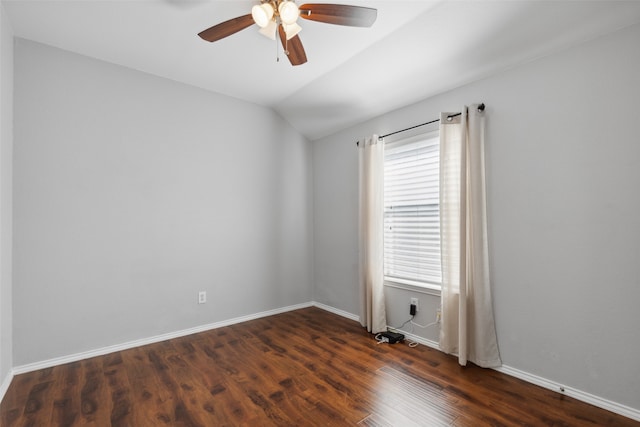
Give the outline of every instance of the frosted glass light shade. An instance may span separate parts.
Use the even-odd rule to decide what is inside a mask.
[[[277,23],[273,20],[271,20],[265,27],[260,29],[259,33],[275,41],[276,37]]]
[[[257,5],[253,6],[252,11],[252,17],[254,21],[259,27],[263,28],[267,26],[272,19],[274,12],[273,7],[268,3],[263,3],[265,4]]]
[[[292,23],[294,24],[283,24],[283,26],[286,36],[286,40],[289,40],[300,32],[303,29],[296,23]]]
[[[280,3],[278,8],[279,14],[283,24],[294,24],[299,16],[299,11],[297,5],[293,1],[287,0]]]

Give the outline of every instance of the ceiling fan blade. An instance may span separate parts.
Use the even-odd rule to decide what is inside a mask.
[[[248,14],[243,16],[237,17],[221,23],[204,30],[197,35],[206,41],[213,42],[219,40],[242,30],[255,23],[251,14]]]
[[[301,65],[307,62],[307,59],[305,51],[301,41],[298,35],[296,35],[290,39],[286,41],[286,34],[281,23],[278,28],[280,39],[291,64],[294,66]]]
[[[377,10],[372,8],[337,4],[305,4],[299,7],[301,17],[305,19],[310,20],[338,25],[361,27],[371,27],[377,18]]]

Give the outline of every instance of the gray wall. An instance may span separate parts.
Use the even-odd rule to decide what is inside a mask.
[[[312,286],[312,247],[311,144],[271,110],[248,103],[18,38],[15,47],[14,257],[14,366],[22,365],[310,301]],[[208,292],[208,303],[197,305],[197,293],[202,289]]]
[[[484,101],[487,106],[487,144],[489,237],[495,317],[503,364],[636,409],[640,409],[640,341],[638,332],[640,309],[640,142],[638,134],[640,87],[640,26],[635,26],[525,65],[391,113],[313,143],[315,223],[315,300],[357,314],[357,157],[354,142],[363,135],[382,134],[436,118],[440,111],[459,111],[463,104]],[[440,297],[386,287],[389,324],[397,325],[408,318],[409,297],[418,296],[421,300],[420,323],[433,322]],[[413,331],[426,339],[437,340],[437,328]]]
[[[13,38],[12,29],[4,10],[4,6],[0,3],[0,385],[7,378],[13,365],[12,356],[12,217],[12,158],[13,136]]]

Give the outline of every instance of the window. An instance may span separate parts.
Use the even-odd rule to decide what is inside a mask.
[[[384,186],[384,274],[387,281],[437,289],[441,286],[440,229],[439,204],[439,135],[437,131],[385,145]]]

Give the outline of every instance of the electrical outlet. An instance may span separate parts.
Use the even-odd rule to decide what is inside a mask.
[[[206,291],[200,291],[198,294],[198,302],[199,304],[203,304],[206,303]]]
[[[411,298],[410,301],[410,305],[415,305],[416,309],[416,312],[419,312],[419,299],[417,298]]]

